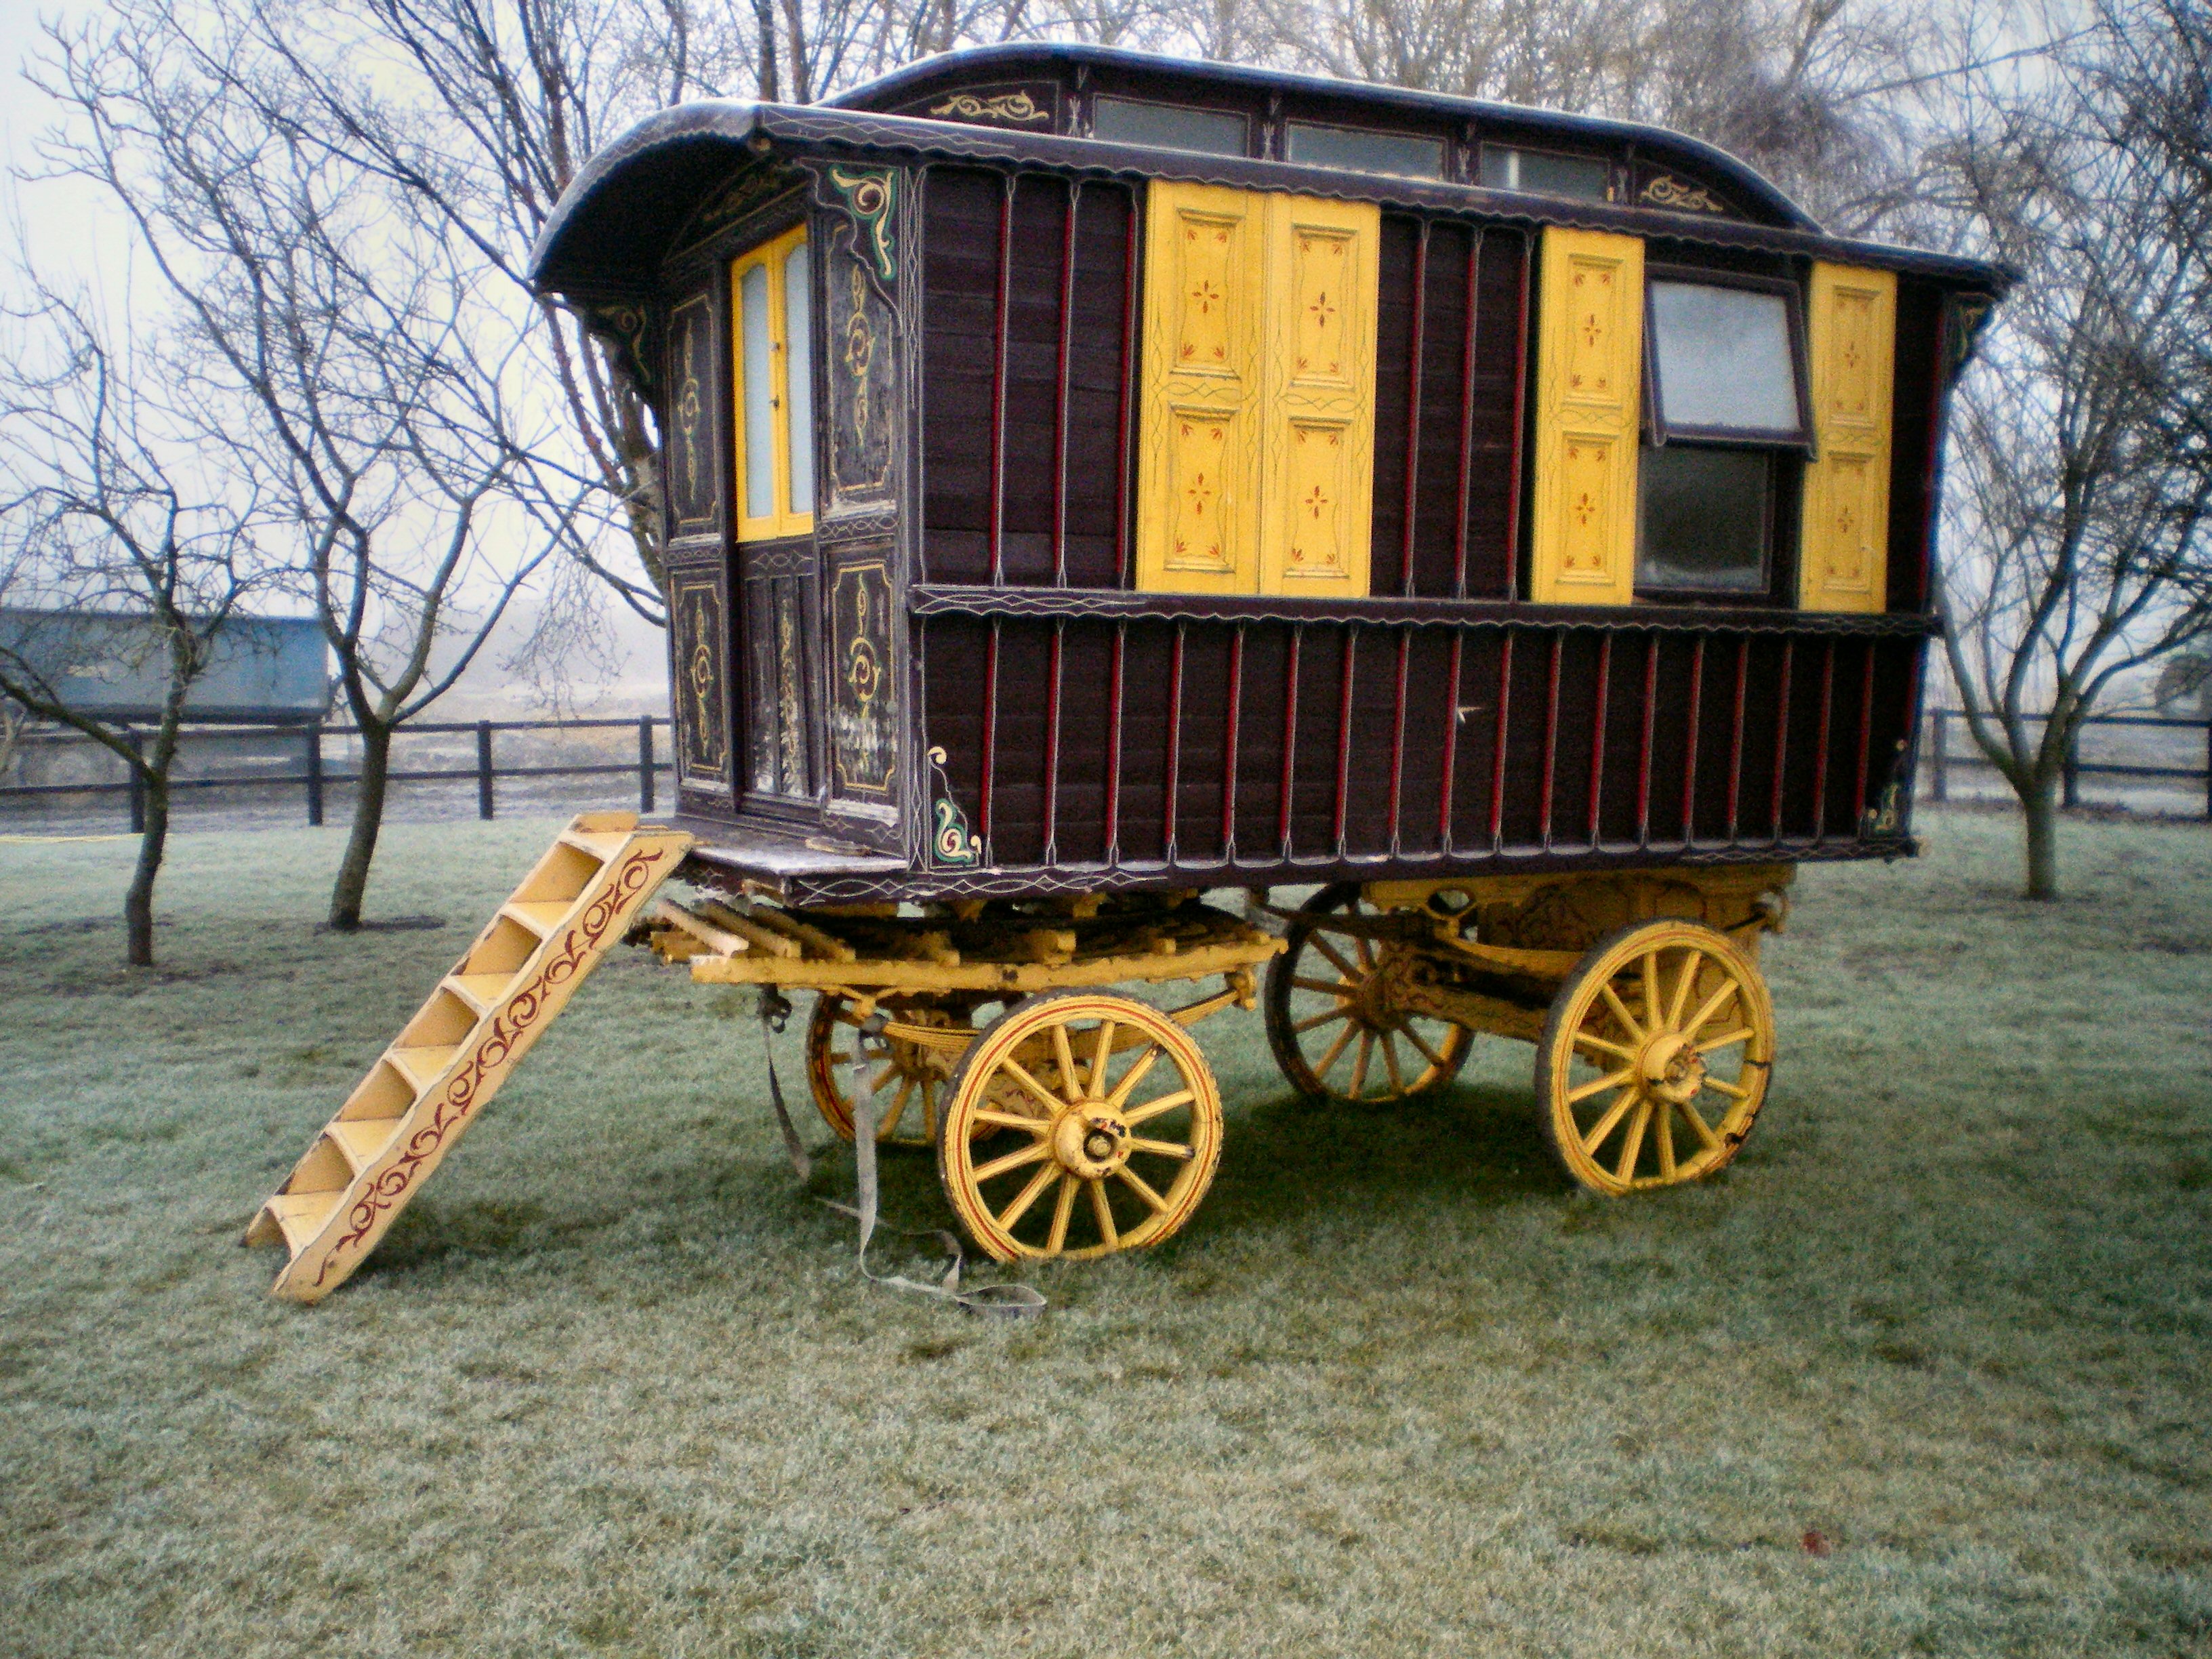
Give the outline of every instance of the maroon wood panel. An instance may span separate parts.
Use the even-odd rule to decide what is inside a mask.
[[[1893,435],[1888,538],[1887,607],[1892,611],[1917,612],[1925,609],[1932,512],[1937,485],[1942,398],[1944,386],[1942,292],[1934,283],[1909,277],[1900,278],[1898,289],[1893,404]]]
[[[923,568],[927,580],[988,583],[991,576],[989,538],[993,493],[992,417],[997,349],[997,275],[1003,178],[994,173],[945,167],[930,169],[923,179],[922,319],[924,381],[922,389]]]
[[[1809,849],[1856,839],[1899,769],[1919,640],[1848,634],[1531,622],[1483,624],[1004,616],[994,622],[939,614],[924,623],[928,742],[944,746],[951,795],[1000,866],[1173,866],[1231,879],[1289,880],[1355,861],[1475,860],[1505,854]]]

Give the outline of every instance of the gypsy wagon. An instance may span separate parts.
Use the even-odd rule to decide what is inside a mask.
[[[604,949],[628,933],[704,981],[815,992],[806,1069],[818,1108],[841,1134],[927,1140],[961,1224],[994,1258],[1097,1255],[1168,1237],[1203,1197],[1222,1141],[1219,1095],[1188,1028],[1208,1013],[1259,1003],[1284,1074],[1306,1094],[1348,1103],[1413,1096],[1449,1082],[1482,1031],[1533,1042],[1540,1121],[1573,1179],[1613,1194],[1709,1175],[1740,1147],[1764,1099],[1776,1038],[1758,957],[1797,863],[1911,853],[1908,807],[1945,399],[2004,276],[1986,264],[1838,239],[1730,156],[1667,131],[1480,102],[1091,48],[1024,45],[935,58],[821,106],[696,102],[648,118],[593,158],[560,200],[533,256],[536,283],[584,314],[659,414],[678,775],[673,823],[578,818],[341,1109],[252,1231],[291,1253],[279,1291],[313,1300],[348,1273]],[[1109,987],[1197,985],[1182,1005]],[[1273,890],[1320,888],[1291,911]]]

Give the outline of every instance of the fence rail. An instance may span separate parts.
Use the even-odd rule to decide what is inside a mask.
[[[479,818],[495,818],[497,779],[629,775],[636,779],[640,812],[654,811],[658,775],[672,771],[672,763],[658,757],[655,730],[670,725],[667,717],[644,715],[636,718],[407,723],[398,729],[397,737],[474,735],[475,755],[473,766],[389,769],[388,782],[476,781]],[[327,788],[359,782],[358,772],[333,772],[324,763],[325,742],[360,737],[357,725],[242,725],[195,729],[196,733],[290,738],[301,744],[301,770],[292,773],[170,780],[171,791],[256,791],[296,787],[303,791],[307,823],[323,824]],[[628,729],[636,732],[636,759],[612,763],[509,766],[496,765],[495,738],[500,732]],[[0,798],[128,793],[132,832],[144,830],[145,793],[142,777],[134,769],[125,781],[0,785]],[[67,732],[25,734],[21,743],[91,747],[93,740]],[[142,747],[149,733],[134,728],[128,733],[134,747]]]
[[[2068,808],[2080,805],[2080,781],[2084,776],[2195,781],[2204,787],[2204,817],[2212,820],[2212,720],[2149,715],[2098,715],[2083,721],[2082,728],[2146,728],[2198,731],[2203,732],[2203,766],[2177,766],[2081,759],[2078,731],[2062,767],[2062,804]],[[1950,774],[1960,769],[1996,771],[1998,768],[1967,739],[1966,752],[1953,752],[1950,728],[1954,721],[1965,725],[1962,710],[1939,708],[1928,711],[1929,732],[1923,752],[1928,798],[1939,803],[1949,799]],[[2033,724],[2047,720],[2047,714],[2026,716]]]

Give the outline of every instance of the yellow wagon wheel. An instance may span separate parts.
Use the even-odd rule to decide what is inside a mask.
[[[1380,915],[1352,884],[1338,884],[1314,896],[1286,928],[1287,948],[1267,964],[1263,996],[1266,1029],[1271,1048],[1287,1081],[1310,1098],[1344,1103],[1377,1103],[1428,1093],[1449,1083],[1466,1063],[1474,1033],[1444,1020],[1408,1013],[1390,1005],[1387,944],[1327,930],[1310,919],[1340,914],[1371,918]]]
[[[1032,998],[988,1025],[954,1072],[939,1145],[939,1174],[948,1200],[977,1247],[1001,1262],[1024,1258],[1090,1258],[1163,1242],[1184,1225],[1210,1185],[1219,1156],[1223,1117],[1215,1079],[1188,1031],[1156,1009],[1126,998],[1085,990]]]
[[[1585,1186],[1609,1194],[1666,1186],[1709,1175],[1729,1163],[1748,1134],[1765,1097],[1774,1054],[1775,1030],[1771,999],[1757,968],[1728,937],[1700,923],[1663,918],[1618,929],[1590,948],[1558,993],[1537,1049],[1535,1085],[1543,1130],[1567,1172]]]
[[[954,1056],[891,1037],[887,1058],[880,1044],[871,1044],[869,1060],[878,1127],[878,1144],[923,1147],[933,1146]],[[806,1036],[807,1072],[813,1097],[820,1115],[839,1138],[849,1144],[854,1135],[851,1096],[853,1069],[859,1062],[859,1025],[846,999],[826,993],[817,996]],[[887,1000],[883,1011],[901,1024],[968,1029],[967,1012],[932,1005]]]

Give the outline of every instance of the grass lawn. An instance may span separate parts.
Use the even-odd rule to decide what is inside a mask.
[[[1705,1187],[1620,1202],[1581,1196],[1549,1165],[1532,1115],[1526,1047],[1486,1040],[1461,1087],[1413,1109],[1334,1113],[1302,1105],[1278,1080],[1255,1015],[1201,1027],[1231,1115],[1219,1179],[1188,1231],[1156,1254],[1036,1274],[1054,1306],[1040,1322],[1000,1325],[867,1287],[853,1272],[850,1225],[794,1187],[766,1108],[759,1036],[732,1001],[630,951],[603,967],[359,1275],[313,1310],[269,1299],[276,1255],[234,1248],[250,1213],[553,829],[550,820],[392,828],[371,892],[373,913],[441,915],[451,927],[340,940],[314,933],[340,831],[179,836],[161,890],[161,970],[124,970],[117,912],[130,842],[0,847],[0,1655],[736,1656],[2212,1654],[2212,835],[2200,825],[2069,824],[2065,903],[2021,903],[2010,819],[1930,814],[1923,861],[1806,870],[1790,929],[1768,951],[1784,1043],[1770,1103],[1735,1169]],[[939,1224],[933,1167],[902,1156],[886,1171],[891,1218]]]

